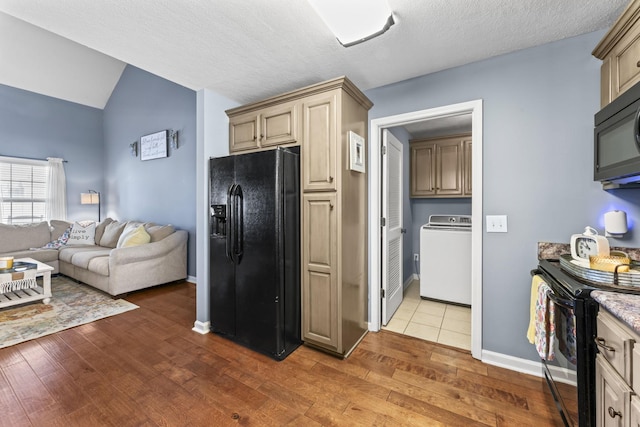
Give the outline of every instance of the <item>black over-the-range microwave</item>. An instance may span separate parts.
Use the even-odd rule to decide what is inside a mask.
[[[595,114],[594,145],[594,180],[602,182],[604,188],[635,187],[640,188],[640,83],[637,83]]]

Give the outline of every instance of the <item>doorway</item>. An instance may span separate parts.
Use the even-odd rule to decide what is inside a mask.
[[[471,114],[473,141],[472,153],[473,169],[472,184],[473,190],[472,213],[472,221],[474,225],[472,233],[472,259],[471,264],[472,300],[471,323],[471,353],[474,358],[481,360],[482,342],[482,186],[482,99],[463,103],[386,117],[371,120],[370,153],[380,153],[382,129],[409,125],[423,121],[466,114]],[[381,302],[379,297],[381,286],[381,230],[380,226],[381,186],[380,182],[381,172],[380,156],[371,154],[370,160],[370,177],[369,186],[370,201],[369,212],[370,242],[377,242],[370,246],[370,259],[369,282],[370,320],[369,329],[373,331],[381,330]]]

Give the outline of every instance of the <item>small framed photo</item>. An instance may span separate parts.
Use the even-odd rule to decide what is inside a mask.
[[[365,154],[365,149],[364,142],[365,142],[363,137],[351,131],[350,130],[348,134],[350,149],[350,169],[357,172],[365,173],[365,161],[366,163]]]
[[[155,133],[143,136],[140,139],[140,154],[141,160],[149,160],[167,157],[167,149],[168,131],[164,130]]]

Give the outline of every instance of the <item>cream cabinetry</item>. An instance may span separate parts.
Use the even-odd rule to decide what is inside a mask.
[[[235,153],[271,149],[279,145],[300,145],[302,202],[301,211],[301,293],[302,339],[307,344],[345,358],[367,332],[368,319],[367,208],[367,174],[349,170],[349,131],[367,139],[368,125],[368,111],[373,104],[347,78],[341,77],[248,105],[228,110],[230,126],[230,152]]]
[[[230,137],[229,148],[231,153],[272,147],[280,145],[295,145],[298,141],[298,134],[299,122],[298,115],[299,105],[294,102],[289,102],[246,113],[239,114],[227,112],[229,116],[229,133]]]
[[[596,357],[596,426],[638,426],[640,421],[640,399],[634,390],[640,390],[640,375],[634,371],[640,370],[640,351],[635,345],[639,338],[637,334],[627,326],[606,311],[601,308],[597,320],[597,332],[596,343],[598,347],[598,353]]]
[[[633,0],[627,7],[609,31],[595,48],[592,54],[603,61],[601,68],[601,106],[605,106],[640,80],[640,0]]]
[[[414,140],[410,141],[410,196],[416,198],[455,197],[468,197],[472,196],[471,179],[471,134],[466,134],[434,139]]]

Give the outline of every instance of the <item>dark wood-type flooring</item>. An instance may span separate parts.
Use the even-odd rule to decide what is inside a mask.
[[[558,416],[542,379],[481,363],[467,353],[390,332],[369,333],[348,359],[342,360],[303,346],[279,363],[212,334],[202,335],[192,331],[195,315],[195,286],[186,282],[162,286],[131,294],[126,299],[138,305],[139,309],[0,350],[0,426],[185,426],[280,425],[307,426],[334,425],[392,426],[559,425]]]

